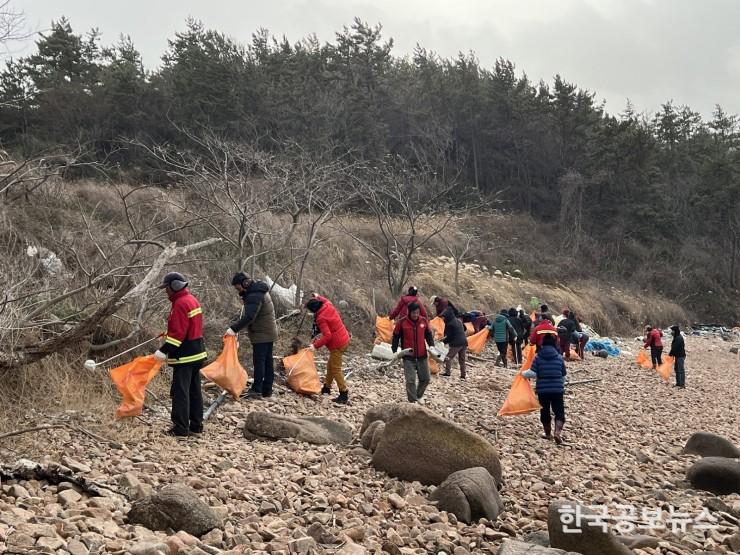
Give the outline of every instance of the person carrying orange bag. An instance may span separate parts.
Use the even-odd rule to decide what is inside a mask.
[[[247,373],[240,363],[238,357],[238,348],[236,337],[228,335],[223,338],[224,347],[222,351],[216,359],[216,360],[201,370],[201,374],[214,382],[229,393],[234,399],[238,399],[246,386],[248,378]]]
[[[188,283],[184,276],[177,272],[170,272],[164,276],[163,281],[159,288],[164,289],[171,303],[164,343],[154,354],[157,359],[170,365],[174,369],[171,388],[172,407],[171,412],[172,428],[166,431],[167,435],[179,437],[203,433],[203,403],[200,370],[208,356],[203,339],[203,311],[200,304],[187,288]]]
[[[116,417],[130,417],[142,414],[146,391],[146,387],[161,369],[162,362],[152,355],[136,357],[133,361],[110,370],[110,376],[123,398],[122,402],[116,412]]]
[[[526,378],[536,378],[536,391],[541,407],[540,418],[544,431],[543,439],[551,439],[552,435],[550,408],[555,413],[555,420],[554,438],[557,444],[562,444],[561,433],[565,423],[564,388],[564,379],[567,373],[565,363],[557,348],[557,335],[548,334],[542,338],[541,347],[530,368],[521,374]]]

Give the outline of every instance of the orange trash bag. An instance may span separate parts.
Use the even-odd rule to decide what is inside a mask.
[[[429,325],[434,333],[434,340],[441,340],[444,336],[444,327],[445,329],[444,320],[438,316],[429,321]]]
[[[489,336],[489,331],[488,327],[484,327],[483,329],[468,338],[468,351],[476,355],[481,353],[484,349],[486,345],[487,340]]]
[[[498,416],[511,416],[530,413],[540,409],[540,405],[528,380],[520,373],[515,376],[508,394],[503,406],[498,412]]]
[[[385,317],[376,316],[375,329],[376,343],[391,343],[394,326],[393,321]]]
[[[671,356],[665,355],[667,356],[662,357],[663,363],[656,368],[658,373],[664,381],[668,382],[671,374],[673,371],[675,359]]]
[[[428,363],[430,371],[430,374],[435,375],[436,375],[440,372],[440,368],[439,364],[436,360],[431,357],[428,357]]]
[[[466,336],[471,336],[475,334],[475,329],[472,323],[469,322],[464,324]]]
[[[637,364],[642,367],[648,369],[652,368],[652,364],[650,355],[649,355],[647,350],[641,349],[637,356],[636,361]]]
[[[234,399],[238,399],[246,386],[248,378],[246,370],[242,366],[239,361],[237,352],[238,348],[236,337],[232,336],[224,336],[223,341],[224,345],[222,351],[214,361],[206,367],[201,369],[201,374],[214,382],[229,393]]]
[[[536,354],[536,348],[533,344],[529,344],[523,349],[522,356],[523,361],[521,370],[525,371],[530,369],[534,361]]]
[[[137,357],[128,363],[110,370],[110,376],[123,398],[122,403],[116,411],[116,418],[137,416],[142,414],[145,397],[146,387],[157,374],[163,364],[152,355]]]
[[[319,394],[321,390],[321,382],[315,365],[313,352],[308,349],[303,349],[294,355],[284,357],[282,361],[286,371],[287,377],[287,383],[290,388],[297,393],[307,395],[312,395]]]

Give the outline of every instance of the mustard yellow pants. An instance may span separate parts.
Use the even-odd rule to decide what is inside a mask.
[[[333,381],[336,381],[339,391],[344,392],[348,390],[342,370],[343,356],[349,345],[339,349],[331,350],[327,364],[327,370],[324,385],[327,387],[331,387]]]

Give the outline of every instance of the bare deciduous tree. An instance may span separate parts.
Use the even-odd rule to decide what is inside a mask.
[[[451,238],[444,239],[445,246],[448,252],[453,259],[455,265],[454,276],[454,286],[456,294],[460,296],[459,274],[461,265],[470,259],[471,253],[471,248],[474,242],[481,238],[476,234],[467,234],[462,232],[458,232]]]
[[[364,238],[345,221],[340,221],[341,229],[350,236],[383,266],[389,291],[394,295],[399,295],[412,272],[414,259],[419,250],[427,246],[435,237],[439,236],[458,215],[476,210],[484,204],[454,180],[444,181],[428,168],[411,168],[402,161],[384,163],[352,181],[355,200],[365,212],[371,215],[380,236],[380,245],[376,246],[370,239]]]
[[[0,303],[0,316],[7,312],[9,325],[0,331],[0,371],[37,361],[51,354],[85,343],[90,344],[96,331],[110,317],[125,318],[118,313],[127,304],[135,314],[127,336],[97,345],[94,349],[110,348],[132,338],[142,327],[146,313],[153,313],[148,295],[166,265],[179,262],[186,255],[219,242],[221,238],[212,238],[180,247],[165,238],[173,231],[167,218],[145,201],[138,205],[132,201],[132,196],[144,188],[120,193],[131,230],[127,235],[111,237],[93,223],[96,208],[88,215],[80,208],[83,226],[60,237],[54,245],[61,257],[50,251],[45,259],[39,259],[34,268],[9,275],[8,292]],[[20,254],[20,264],[31,264],[23,258],[19,245],[12,250]],[[49,287],[39,287],[45,283],[54,284]],[[58,262],[51,266],[49,259]]]

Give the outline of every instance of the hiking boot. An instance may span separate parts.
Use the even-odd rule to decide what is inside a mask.
[[[329,386],[324,385],[321,390],[321,394],[324,395],[329,395],[331,392],[331,387]]]
[[[345,392],[339,392],[339,396],[331,400],[335,403],[340,404],[347,404],[348,402],[348,391],[343,391]]]
[[[451,376],[451,373],[447,372],[444,372],[439,375],[447,377]]]
[[[562,444],[563,441],[561,435],[562,430],[564,425],[563,421],[556,420],[555,423],[555,428],[554,435],[555,441],[558,445]]]
[[[466,374],[461,374],[460,377],[461,380],[466,380]]]
[[[416,400],[416,404],[423,405],[427,404],[426,403],[425,399],[419,398]]]
[[[549,440],[552,438],[551,433],[551,423],[547,422],[549,423],[543,423],[543,427],[544,433],[541,437],[543,439]]]
[[[249,390],[247,394],[247,398],[249,399],[253,399],[257,400],[258,399],[262,399],[262,394],[259,392],[253,390]]]
[[[194,434],[198,435],[203,433],[203,427],[199,427],[201,428],[190,428],[190,431],[189,429],[190,434]]]
[[[173,437],[186,437],[190,434],[186,431],[185,432],[175,429],[174,427],[164,432],[165,435]]]

